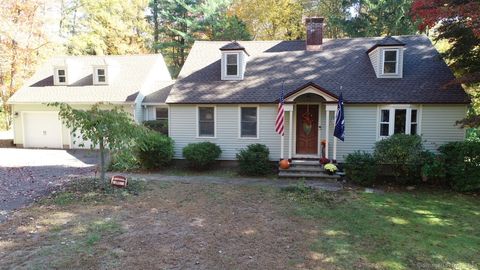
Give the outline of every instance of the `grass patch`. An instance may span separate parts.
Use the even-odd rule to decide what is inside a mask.
[[[101,182],[97,179],[91,178],[82,179],[76,180],[64,187],[61,191],[57,192],[51,196],[40,201],[41,204],[52,204],[60,206],[64,206],[76,203],[91,203],[100,202],[114,198],[127,199],[133,196],[136,196],[143,192],[147,189],[147,185],[146,181],[140,180],[129,180],[127,188],[123,189],[112,187],[109,183]]]
[[[454,193],[446,192],[390,193],[385,194],[347,193],[336,194],[316,191],[304,186],[283,188],[284,198],[293,203],[294,214],[314,220],[319,227],[317,239],[311,246],[311,251],[323,254],[338,268],[349,269],[353,266],[360,268],[403,269],[478,269],[480,262],[478,254],[480,247],[480,233],[478,226],[480,219],[478,199]]]

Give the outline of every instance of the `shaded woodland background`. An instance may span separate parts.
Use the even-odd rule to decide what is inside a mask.
[[[304,39],[305,31],[303,19],[308,16],[323,16],[326,22],[324,33],[324,38],[339,38],[427,33],[457,75],[458,80],[451,83],[463,83],[477,105],[480,76],[480,0],[293,0],[77,0],[2,0],[0,4],[0,87],[5,121],[4,128],[10,125],[9,107],[4,104],[46,58],[56,55],[102,55],[163,53],[173,77],[178,74],[195,40],[293,40]],[[479,112],[476,104],[471,111],[471,119],[465,124],[472,126],[480,122],[476,117]]]

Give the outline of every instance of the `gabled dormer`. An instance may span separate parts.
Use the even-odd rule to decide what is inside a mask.
[[[53,67],[54,77],[54,85],[68,85],[68,72],[67,65],[57,65]]]
[[[404,48],[405,44],[398,40],[392,37],[388,36],[378,42],[372,47],[367,51],[372,65],[375,71],[377,78],[403,78],[403,60]]]
[[[243,80],[247,61],[249,56],[244,47],[237,42],[233,41],[220,48],[221,54],[221,80]]]

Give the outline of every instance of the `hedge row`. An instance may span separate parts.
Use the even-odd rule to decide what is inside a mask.
[[[380,181],[397,184],[416,184],[424,182],[440,185],[446,185],[457,191],[475,191],[480,190],[480,143],[476,141],[453,142],[440,146],[438,155],[425,150],[420,136],[412,135],[397,134],[376,143],[373,154],[358,151],[346,156],[344,167],[347,177],[353,182],[362,185],[370,185]]]

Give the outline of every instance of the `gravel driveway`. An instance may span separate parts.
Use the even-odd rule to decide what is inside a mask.
[[[97,153],[89,150],[56,150],[34,149],[0,148],[0,222],[5,219],[10,211],[21,207],[33,201],[40,196],[45,194],[57,186],[61,185],[73,176],[94,174],[95,169],[95,165],[97,161]]]

